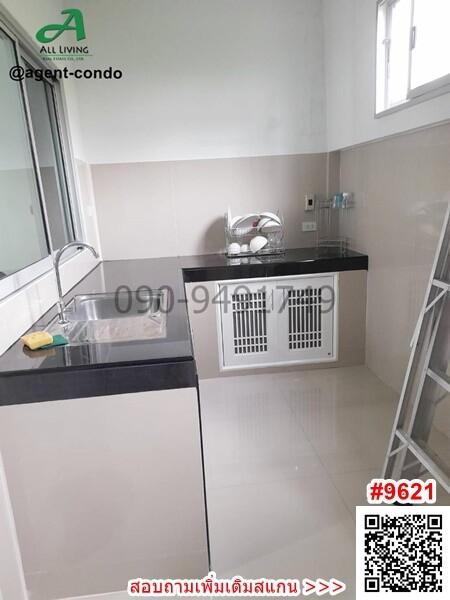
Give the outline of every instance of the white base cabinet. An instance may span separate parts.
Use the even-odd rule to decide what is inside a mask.
[[[84,597],[124,590],[128,580],[136,577],[161,578],[201,578],[208,573],[207,533],[197,389],[184,388],[8,406],[1,407],[0,430],[0,445],[15,521],[29,596],[35,600]],[[3,600],[20,600],[20,589],[17,594],[5,595]],[[7,539],[1,537],[0,544],[3,552]]]
[[[337,361],[338,273],[301,276],[217,282],[217,318],[220,366],[222,370],[291,364],[302,364]]]

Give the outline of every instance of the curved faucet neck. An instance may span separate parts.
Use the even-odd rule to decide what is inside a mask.
[[[89,244],[75,240],[75,241],[68,243],[56,252],[53,258],[54,267],[58,294],[58,302],[59,322],[63,324],[67,323],[64,313],[65,309],[60,273],[60,263],[62,256],[68,249],[73,248],[81,249],[86,248],[92,253],[95,258],[99,258],[98,252]]]

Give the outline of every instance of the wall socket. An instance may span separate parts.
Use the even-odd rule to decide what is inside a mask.
[[[314,210],[315,208],[315,198],[314,194],[309,194],[305,195],[305,212],[309,212]]]
[[[314,221],[304,221],[302,224],[302,231],[305,232],[313,232],[317,231],[317,223]]]

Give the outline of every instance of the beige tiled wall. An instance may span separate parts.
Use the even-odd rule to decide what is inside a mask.
[[[287,230],[287,245],[291,247],[315,245],[315,233],[302,233],[301,222],[310,218],[304,214],[304,195],[310,193],[324,194],[326,185],[327,158],[325,154],[269,156],[268,157],[94,165],[92,169],[101,244],[104,259],[120,259],[213,253],[221,251],[224,245],[223,216],[229,205],[234,215],[263,210],[279,209],[285,218]]]
[[[423,299],[446,207],[450,199],[450,123],[347,150],[341,152],[341,188],[355,193],[356,206],[348,227],[355,249],[366,252],[369,256],[366,359],[367,364],[385,383],[400,391],[409,355],[409,344]]]

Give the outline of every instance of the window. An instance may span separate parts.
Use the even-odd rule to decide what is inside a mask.
[[[47,256],[49,252],[49,246],[42,216],[42,209],[28,133],[28,129],[20,86],[9,78],[9,70],[16,61],[15,49],[11,40],[0,30],[0,77],[2,82],[0,100],[0,221],[2,228],[0,239],[0,276],[6,276]]]
[[[421,98],[424,99],[436,94],[450,91],[450,37],[447,32],[450,21],[450,0],[381,0],[378,5],[377,56],[377,79],[376,112],[379,113]]]
[[[0,222],[1,226],[0,243],[0,299],[51,268],[51,253],[76,237],[68,175],[68,163],[65,159],[62,130],[58,117],[60,111],[58,82],[46,80],[38,81],[31,78],[21,82],[13,81],[8,74],[12,66],[19,64],[28,69],[42,68],[25,50],[12,32],[0,22]]]
[[[40,177],[44,197],[52,248],[59,248],[74,239],[74,230],[70,207],[68,190],[56,112],[54,90],[52,85],[47,80],[26,79],[26,86],[38,160]],[[25,61],[25,68],[33,69],[32,65]]]
[[[450,37],[449,33],[450,19],[450,0],[415,0],[414,5],[413,28],[413,44],[411,70],[411,93],[418,93],[434,81],[438,85],[449,83],[450,65]]]

